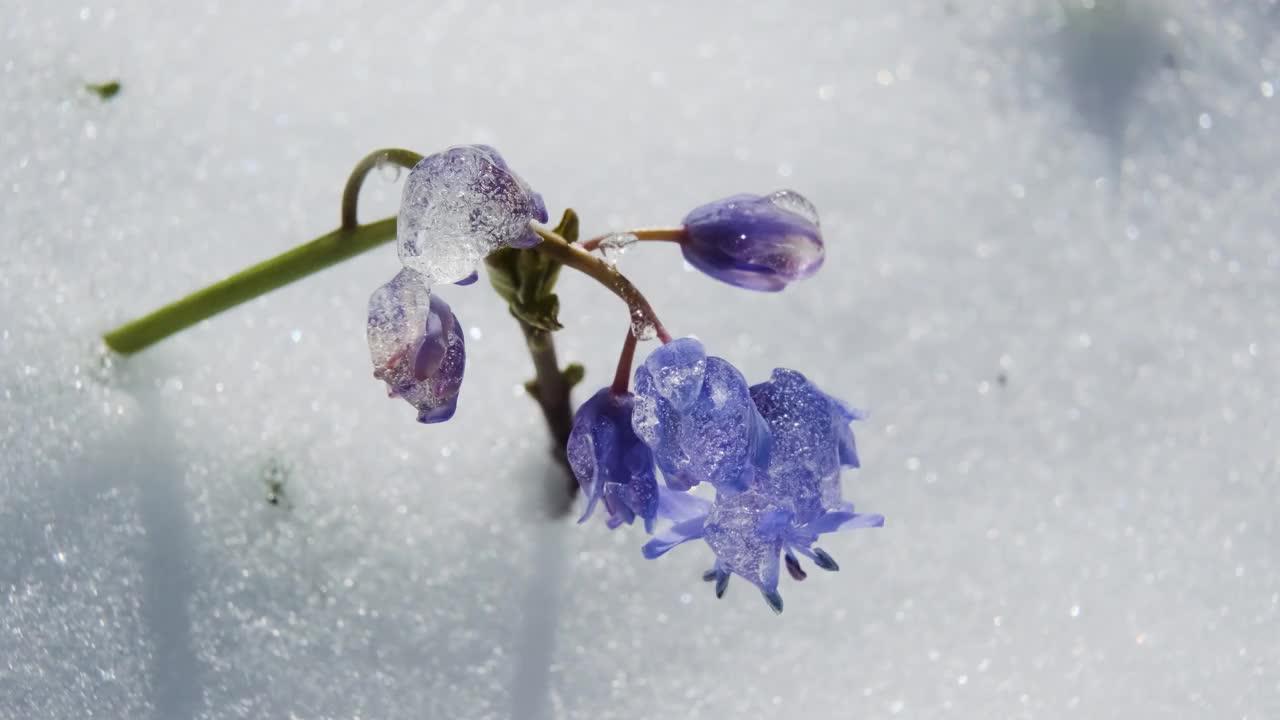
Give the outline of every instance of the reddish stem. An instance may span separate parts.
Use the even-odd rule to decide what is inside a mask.
[[[604,240],[611,236],[621,234],[629,234],[635,236],[638,241],[663,241],[681,243],[684,239],[686,231],[682,228],[651,228],[625,231],[618,233],[611,233],[595,237],[580,244],[583,249],[589,251],[597,249]]]
[[[637,340],[633,332],[628,328],[622,349],[620,354],[614,379],[610,388],[611,394],[620,395],[628,392],[632,366],[637,345]]]

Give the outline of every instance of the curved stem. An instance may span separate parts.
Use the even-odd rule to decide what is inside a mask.
[[[563,264],[586,274],[599,282],[620,298],[627,304],[634,316],[638,315],[640,320],[653,325],[659,339],[664,343],[671,342],[671,337],[644,296],[628,279],[609,264],[567,241],[555,232],[533,224],[534,230],[543,238],[543,242],[532,248]]]
[[[629,327],[619,359],[614,379],[610,387],[611,393],[615,395],[625,394],[629,388],[629,383],[637,342],[635,335]]]
[[[396,218],[388,218],[352,229],[339,229],[246,269],[105,334],[103,340],[109,348],[123,354],[135,353],[169,336],[223,311],[393,240],[395,236]]]
[[[609,237],[620,234],[631,234],[639,241],[663,241],[680,243],[684,241],[685,235],[685,228],[651,228],[647,229],[630,230],[598,236],[581,243],[582,248],[589,251],[597,249],[603,241]]]
[[[394,148],[388,148],[374,151],[359,161],[350,175],[344,188],[341,209],[341,228],[351,230],[358,227],[357,211],[359,194],[366,177],[374,169],[387,164],[395,165],[410,170],[424,157],[420,154],[409,150]]]

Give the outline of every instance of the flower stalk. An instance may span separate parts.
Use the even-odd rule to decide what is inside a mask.
[[[396,218],[388,218],[349,230],[339,229],[244,270],[106,333],[102,338],[109,348],[123,355],[133,354],[221,312],[392,241],[395,237]]]

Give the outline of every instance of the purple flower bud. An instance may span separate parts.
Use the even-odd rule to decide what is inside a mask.
[[[577,410],[566,449],[569,462],[588,504],[579,522],[586,521],[602,497],[608,513],[609,528],[632,523],[637,516],[643,518],[647,532],[652,532],[659,500],[652,452],[636,435],[632,428],[633,396],[629,393],[615,394],[605,387],[589,399]]]
[[[389,397],[401,397],[419,410],[418,421],[425,423],[448,421],[454,414],[465,367],[465,344],[461,326],[448,304],[438,296],[432,294],[426,278],[407,268],[402,270],[390,281],[376,290],[370,298],[367,333],[375,378],[386,382]]]
[[[466,279],[486,255],[503,247],[531,247],[541,240],[529,225],[531,220],[546,222],[548,217],[543,199],[511,170],[495,149],[484,145],[457,146],[424,158],[410,172],[404,186],[397,224],[397,249],[402,263],[438,283],[452,283]]]
[[[821,266],[824,259],[824,247],[816,210],[808,200],[794,191],[781,190],[766,196],[743,194],[729,197],[695,208],[684,219],[685,236],[682,242],[683,255],[689,263],[710,276],[738,287],[761,291],[780,291],[790,282],[812,276]]]

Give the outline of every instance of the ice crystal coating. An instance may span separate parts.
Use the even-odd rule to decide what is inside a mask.
[[[495,149],[483,145],[467,145],[454,147],[422,159],[410,172],[404,186],[397,224],[397,250],[402,263],[438,283],[453,283],[467,278],[486,255],[502,247],[531,247],[541,240],[529,226],[530,221],[547,222],[547,212],[542,198],[511,170]]]
[[[703,576],[714,583],[718,598],[726,592],[730,575],[737,574],[755,585],[774,612],[782,612],[783,600],[778,590],[779,570],[782,566],[798,582],[808,578],[798,556],[809,557],[822,570],[839,570],[834,558],[815,545],[820,535],[840,530],[883,525],[883,516],[857,513],[841,496],[840,469],[859,465],[850,422],[865,416],[817,388],[798,371],[776,368],[768,381],[746,389],[741,374],[724,360],[707,356],[700,341],[684,337],[655,350],[636,373],[636,393],[632,421],[638,437],[651,447],[668,486],[660,491],[658,517],[670,521],[641,550],[652,559],[689,540],[703,539],[716,556],[715,566]],[[714,504],[683,491],[705,480],[717,488]]]
[[[370,296],[367,335],[375,378],[385,381],[390,397],[401,397],[419,410],[418,421],[425,423],[441,422],[453,417],[465,367],[465,344],[461,326],[448,304],[437,295],[432,295],[427,278],[406,267]]]
[[[806,198],[792,190],[781,190],[766,196],[743,194],[728,197],[696,208],[684,218],[685,237],[681,244],[685,259],[696,268],[717,279],[736,286],[759,291],[780,291],[791,282],[812,276],[822,265],[825,253],[816,209]]]
[[[773,371],[770,381],[750,388],[753,402],[768,424],[772,438],[772,448],[767,471],[760,476],[759,488],[766,496],[790,499],[802,521],[812,519],[824,509],[838,506],[842,501],[840,482],[841,467],[859,467],[850,421],[864,417],[864,413],[850,408],[820,390],[797,371],[779,368]]]
[[[684,491],[702,482],[708,482],[722,492],[736,492],[746,489],[767,459],[769,438],[767,426],[752,402],[749,389],[741,373],[722,358],[706,356],[702,343],[692,338],[680,338],[655,350],[635,373],[635,408],[633,423],[636,433],[651,446],[668,488]]]

